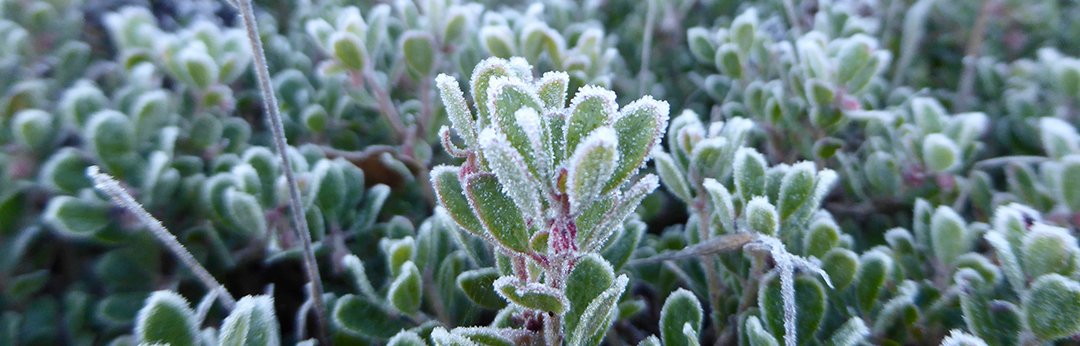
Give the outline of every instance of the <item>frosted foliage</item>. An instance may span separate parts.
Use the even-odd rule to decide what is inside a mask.
[[[947,337],[942,340],[941,346],[988,346],[988,344],[982,339],[970,334],[965,333],[958,329],[953,329]]]
[[[529,172],[526,162],[520,153],[512,147],[504,134],[493,128],[487,128],[481,134],[479,140],[491,167],[501,183],[503,192],[512,198],[519,208],[532,220],[540,220],[540,201],[536,197],[539,181]]]
[[[476,135],[471,112],[468,109],[462,92],[457,82],[454,78],[444,74],[440,74],[436,79],[436,83],[439,89],[443,104],[446,106],[447,114],[451,123],[458,133],[465,141],[466,145],[476,145]]]
[[[577,211],[596,198],[610,178],[619,160],[619,155],[617,150],[618,138],[615,131],[609,127],[601,127],[590,134],[578,147],[568,162],[568,183],[567,190],[570,200],[572,211]]]
[[[828,275],[815,261],[809,260],[787,252],[786,248],[780,239],[770,236],[758,234],[755,240],[749,246],[760,246],[769,251],[773,259],[781,281],[781,294],[783,302],[785,337],[785,346],[797,346],[796,315],[796,298],[794,284],[794,272],[796,268],[820,274],[829,287],[833,287]]]

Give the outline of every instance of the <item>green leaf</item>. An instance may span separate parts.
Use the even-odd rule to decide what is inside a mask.
[[[568,173],[566,185],[566,191],[569,198],[571,213],[575,213],[592,204],[600,194],[603,188],[608,182],[620,159],[617,149],[618,143],[618,138],[615,131],[609,127],[600,127],[587,136],[580,144],[570,157],[566,165]]]
[[[624,230],[619,237],[612,242],[601,254],[612,266],[614,271],[619,271],[627,263],[643,237],[646,231],[646,225],[642,222],[634,220],[635,221],[628,221],[624,223]]]
[[[690,51],[699,62],[706,63],[712,63],[714,58],[716,55],[716,48],[714,43],[709,38],[711,34],[708,29],[701,27],[694,27],[687,30],[687,34],[686,38]]]
[[[754,346],[779,346],[777,339],[764,328],[757,316],[750,316],[746,321],[746,330],[749,341],[749,345]]]
[[[621,186],[633,176],[640,167],[644,165],[658,144],[667,126],[669,110],[667,102],[654,100],[651,96],[645,96],[621,108],[619,112],[613,126],[617,134],[618,140],[618,163],[609,181],[601,193],[605,193]]]
[[[388,341],[386,345],[389,346],[427,346],[423,339],[417,334],[411,331],[402,331],[397,334]]]
[[[437,327],[431,331],[431,339],[436,346],[480,346],[480,345],[463,336],[449,333],[442,327]]]
[[[657,172],[663,181],[668,190],[685,202],[693,201],[692,194],[686,180],[684,173],[678,168],[670,155],[662,151],[657,151],[654,156]]]
[[[49,200],[42,215],[43,222],[55,231],[65,236],[83,238],[91,236],[105,228],[109,223],[108,206],[104,203],[67,196],[58,196]]]
[[[802,207],[805,203],[811,199],[811,194],[814,188],[814,163],[805,161],[795,165],[786,173],[781,183],[778,203],[779,215],[779,221],[785,222]]]
[[[970,241],[967,235],[967,227],[963,219],[952,208],[945,206],[940,206],[935,211],[931,221],[931,235],[933,248],[935,256],[945,265],[951,265],[958,256],[968,251],[970,247]]]
[[[513,30],[504,26],[485,26],[480,29],[479,34],[482,46],[495,57],[507,59],[515,55],[516,49],[515,41],[512,35]]]
[[[568,346],[598,346],[612,325],[617,310],[618,300],[625,290],[628,280],[625,274],[619,276],[611,286],[592,300],[582,313],[578,323],[569,337]]]
[[[176,57],[180,70],[184,75],[184,79],[189,82],[199,89],[205,90],[210,86],[218,83],[218,79],[220,70],[217,64],[211,56],[206,52],[191,48],[187,48],[179,52]]]
[[[502,247],[518,252],[528,252],[529,235],[523,215],[511,198],[504,193],[494,174],[486,173],[479,173],[466,177],[466,189],[469,202],[487,232],[497,240]]]
[[[718,236],[722,234],[731,234],[737,232],[735,221],[735,210],[731,194],[727,188],[714,179],[710,178],[706,178],[703,183],[705,190],[709,193],[712,204],[712,212],[714,219],[721,221],[716,225],[714,225],[711,231],[711,236]]]
[[[923,159],[929,169],[935,172],[945,172],[950,171],[959,166],[961,159],[961,155],[960,148],[949,138],[941,134],[930,134],[924,140],[922,144],[922,153]]]
[[[859,304],[863,311],[869,311],[874,305],[886,281],[890,274],[893,263],[892,259],[882,252],[876,251],[872,251],[862,255],[855,278],[856,288],[856,294]]]
[[[256,198],[252,195],[230,188],[225,191],[224,197],[227,202],[226,206],[228,214],[234,224],[243,229],[246,237],[254,239],[261,239],[266,236],[268,228],[264,212]]]
[[[1080,156],[1076,155],[1070,155],[1062,159],[1061,163],[1059,180],[1061,185],[1060,189],[1062,198],[1065,206],[1071,211],[1076,212],[1080,212]]]
[[[341,329],[350,333],[384,339],[392,337],[401,330],[409,328],[410,324],[402,317],[391,315],[376,303],[365,298],[353,295],[345,295],[337,300],[331,315],[333,322]]]
[[[457,285],[471,301],[481,306],[493,309],[500,309],[506,306],[506,302],[494,291],[494,281],[498,279],[500,275],[496,269],[491,267],[466,271],[460,274],[457,278]]]
[[[457,133],[465,142],[468,147],[476,147],[478,144],[476,140],[477,134],[475,121],[472,114],[467,105],[462,92],[456,79],[450,76],[443,74],[439,74],[436,78],[436,84],[448,117]],[[478,103],[477,108],[482,106]]]
[[[533,175],[525,158],[519,151],[514,148],[503,133],[490,126],[481,133],[479,140],[484,152],[484,156],[493,172],[498,178],[499,182],[504,188],[504,192],[510,196],[519,209],[523,211],[528,219],[537,222],[542,219],[541,200],[537,198],[541,184],[537,177]]]
[[[1036,278],[1045,274],[1056,273],[1068,277],[1072,277],[1080,271],[1080,248],[1077,244],[1077,239],[1065,229],[1040,223],[1035,223],[1024,237],[1021,250],[1024,273],[1031,278]]]
[[[1034,334],[1044,341],[1051,341],[1080,333],[1080,283],[1057,274],[1048,274],[1038,278],[1031,284],[1030,289],[1023,297],[1023,309],[1026,323]]]
[[[11,131],[15,138],[16,142],[25,148],[32,150],[42,148],[46,145],[53,139],[52,132],[52,123],[54,122],[52,114],[41,110],[33,109],[26,109],[14,114],[11,121]]]
[[[736,44],[730,43],[726,43],[719,46],[716,53],[714,62],[723,74],[733,79],[741,79],[743,75],[742,57],[740,57],[739,48]]]
[[[473,71],[470,82],[471,88],[471,94],[474,100],[474,104],[477,110],[477,123],[480,128],[488,126],[492,123],[491,115],[494,110],[491,110],[488,100],[489,96],[488,90],[491,85],[491,81],[499,77],[506,77],[511,76],[510,66],[506,60],[496,57],[492,57],[479,62]]]
[[[832,336],[826,341],[825,346],[854,346],[859,344],[870,336],[870,331],[865,324],[862,319],[856,316],[851,318],[833,332]]]
[[[431,34],[423,31],[415,30],[411,30],[403,33],[401,48],[406,62],[411,69],[419,73],[424,78],[432,73],[435,67],[436,53],[434,43],[434,39]]]
[[[736,153],[736,157],[734,163],[734,180],[736,189],[744,203],[749,201],[755,196],[764,196],[766,189],[766,162],[763,156],[755,150],[750,148],[740,148]]]
[[[544,311],[560,315],[564,313],[569,308],[569,303],[563,292],[536,282],[521,284],[514,276],[505,276],[496,280],[493,284],[496,291],[504,298],[509,301],[528,309]]]
[[[247,296],[240,299],[231,313],[222,323],[220,336],[220,346],[275,346],[280,345],[280,335],[277,319],[275,315],[273,298],[269,296],[259,295],[261,296]]]
[[[353,34],[345,32],[337,32],[329,37],[329,44],[333,54],[343,65],[352,70],[357,71],[364,71],[368,60],[367,53],[360,38]]]
[[[440,203],[446,210],[448,214],[455,222],[459,226],[466,231],[483,238],[485,234],[484,229],[470,205],[469,201],[466,197],[462,188],[462,184],[459,180],[460,168],[443,165],[435,167],[430,174],[433,186]]]
[[[661,311],[660,320],[660,325],[661,337],[665,346],[691,346],[690,342],[686,339],[682,331],[684,323],[690,323],[693,328],[700,334],[703,314],[701,306],[697,298],[690,292],[684,289],[680,288],[668,296]]]
[[[587,306],[598,296],[610,287],[615,281],[615,274],[611,265],[597,254],[590,254],[581,258],[571,271],[566,280],[566,288],[565,293],[571,307],[564,316],[565,329],[573,331],[577,326],[579,321]]]
[[[765,197],[758,196],[751,199],[745,208],[746,217],[748,224],[752,230],[758,233],[771,236],[776,235],[779,227],[779,218],[776,209],[769,203]]]
[[[388,300],[397,310],[410,315],[415,314],[419,309],[422,297],[422,281],[420,273],[418,269],[412,261],[406,261],[393,281],[388,291]]]
[[[50,271],[46,269],[42,269],[10,278],[10,281],[5,288],[5,295],[12,301],[25,301],[38,293],[46,284],[50,278]]]
[[[198,346],[198,334],[197,325],[193,313],[186,300],[176,293],[169,291],[155,291],[146,301],[144,306],[139,312],[136,318],[135,333],[139,343],[154,344],[168,344],[172,346]]]
[[[797,308],[795,316],[796,332],[800,344],[805,344],[813,338],[824,317],[827,307],[827,302],[824,288],[818,280],[808,275],[799,275],[794,278],[795,300]],[[780,276],[774,272],[762,279],[758,299],[762,319],[766,326],[778,340],[783,340],[785,336],[784,321],[785,317]]]
[[[828,275],[834,287],[835,291],[842,291],[850,285],[855,278],[856,270],[859,265],[859,259],[857,254],[850,250],[842,248],[834,248],[826,253],[822,258],[821,267]]]
[[[78,150],[72,147],[64,147],[53,154],[42,164],[39,179],[51,187],[61,191],[73,194],[81,189],[91,187],[92,183],[85,173],[89,164],[80,154]]]
[[[135,131],[127,116],[113,110],[103,110],[92,115],[85,128],[84,135],[90,142],[92,151],[100,158],[104,160],[112,160],[124,157],[133,151],[135,147]]]
[[[501,333],[503,330],[491,327],[459,327],[451,330],[451,334],[456,335],[460,335],[465,337],[481,346],[513,346],[516,344]]]
[[[565,107],[569,81],[569,76],[564,72],[545,72],[542,76],[537,87],[537,93],[545,108],[549,110],[561,109]]]
[[[813,107],[818,108],[827,108],[833,105],[834,103],[835,92],[831,86],[820,80],[816,79],[809,79],[806,83],[807,98]]]
[[[758,24],[758,16],[756,8],[751,7],[736,17],[731,24],[730,37],[737,45],[741,53],[748,56],[754,43]]]
[[[598,87],[589,85],[581,88],[571,101],[568,109],[569,115],[566,121],[565,143],[564,152],[567,157],[579,150],[578,146],[598,128],[612,125],[616,114],[617,106],[615,92]]]
[[[386,254],[391,276],[398,276],[406,262],[413,261],[416,250],[416,243],[413,237],[409,236],[399,239],[392,239],[384,238],[380,240],[380,246]]]
[[[812,222],[804,236],[803,243],[803,250],[806,255],[821,258],[832,249],[838,246],[841,232],[838,225],[830,217],[821,217]]]

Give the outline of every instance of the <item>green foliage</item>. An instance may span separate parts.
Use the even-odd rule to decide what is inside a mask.
[[[1080,213],[1080,44],[1080,4],[1059,1],[631,1],[507,3],[486,0],[300,1],[253,0],[253,31],[263,46],[254,52],[236,0],[107,4],[91,1],[23,0],[0,3],[0,208],[0,345],[328,345],[657,345],[1024,345],[1070,343],[1080,332],[1080,244],[1075,233]],[[280,149],[264,115],[269,110],[280,112],[285,145]],[[86,175],[91,166],[121,182],[109,192]],[[293,216],[289,172],[294,175],[300,207]],[[310,267],[320,272],[319,286],[300,276]],[[308,248],[297,230],[307,228],[312,242]],[[145,210],[162,225],[144,220],[136,210]]]

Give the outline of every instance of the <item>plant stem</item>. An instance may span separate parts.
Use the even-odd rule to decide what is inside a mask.
[[[87,174],[94,182],[95,188],[109,195],[113,202],[131,213],[150,230],[153,235],[157,238],[183,263],[191,270],[197,279],[201,281],[208,290],[217,292],[216,296],[228,310],[232,310],[236,303],[233,297],[224,286],[217,281],[213,277],[176,238],[173,234],[166,229],[160,221],[155,218],[148,212],[111,176],[100,171],[99,166],[92,166],[87,169]]]
[[[300,193],[295,175],[292,171],[289,157],[286,153],[287,144],[276,98],[274,94],[263,48],[252,6],[251,0],[238,0],[242,19],[248,35],[255,61],[256,72],[266,111],[270,121],[275,147],[281,158],[284,174],[286,178],[290,196],[290,210],[304,248],[303,255],[306,273],[313,289],[313,298],[316,316],[317,337],[322,345],[330,345],[326,328],[326,307],[323,298],[323,288],[316,261],[310,233],[302,206]]]

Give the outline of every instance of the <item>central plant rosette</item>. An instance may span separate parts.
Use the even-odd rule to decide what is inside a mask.
[[[651,173],[633,182],[634,175],[650,158],[667,126],[669,104],[646,96],[619,109],[614,92],[593,85],[580,88],[567,107],[568,75],[562,72],[548,72],[536,80],[532,75],[532,68],[522,59],[490,58],[480,63],[474,71],[470,82],[476,113],[471,113],[455,78],[441,74],[436,80],[450,120],[464,147],[454,144],[448,128],[441,128],[442,143],[451,155],[466,159],[460,167],[438,166],[432,172],[432,182],[441,204],[461,228],[488,241],[500,252],[512,260],[514,274],[498,279],[494,287],[507,299],[520,304],[519,298],[533,294],[550,295],[561,305],[567,305],[561,293],[567,276],[581,258],[600,251],[644,197],[658,187],[658,178]]]

